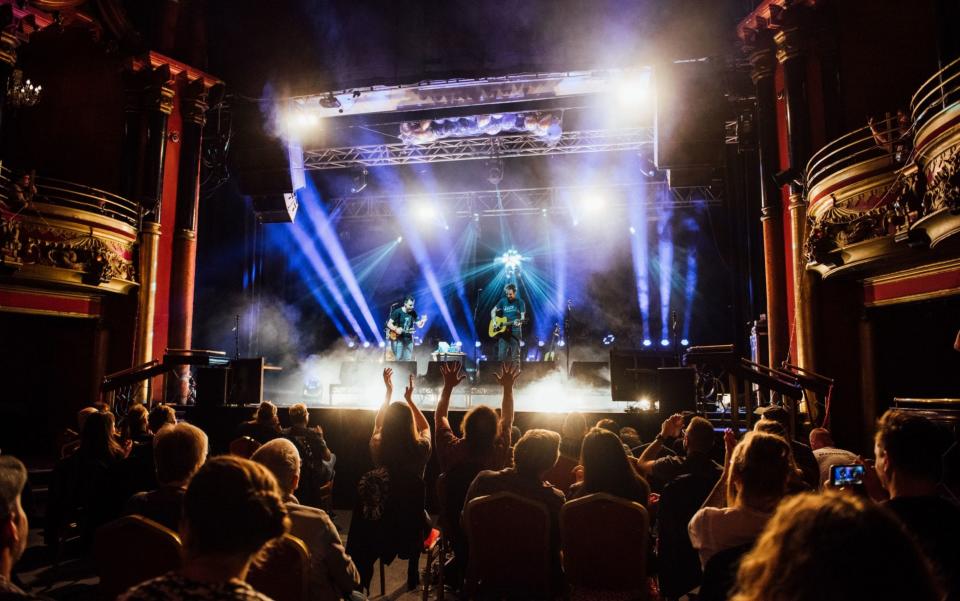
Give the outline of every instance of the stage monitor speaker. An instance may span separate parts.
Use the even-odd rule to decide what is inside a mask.
[[[656,112],[654,161],[658,169],[686,169],[722,165],[726,114],[723,87],[724,78],[719,65],[709,60],[665,64],[656,69],[657,108]]]
[[[430,361],[427,366],[427,371],[423,378],[423,384],[426,386],[433,386],[431,387],[441,386],[443,382],[443,378],[440,369],[441,364],[446,363],[460,363],[463,369],[464,358],[462,357],[450,357],[441,361]]]
[[[476,385],[483,386],[500,386],[496,379],[495,374],[499,372],[501,365],[501,361],[480,361],[478,368],[478,376],[476,380]]]
[[[610,350],[610,380],[612,400],[620,402],[634,402],[644,398],[654,401],[657,391],[657,369],[672,363],[674,359],[671,355],[654,351],[630,350]]]
[[[559,374],[559,363],[555,361],[538,361],[534,362],[526,362],[522,363],[521,368],[522,373],[517,382],[516,386],[518,389],[535,384],[541,380],[555,374]]]
[[[605,388],[610,386],[610,368],[608,362],[581,361],[575,361],[571,363],[569,378],[578,384],[598,388]]]
[[[259,405],[263,400],[264,376],[264,367],[265,361],[263,357],[231,359],[228,380],[227,402],[232,405]]]
[[[197,367],[196,372],[196,406],[201,407],[221,407],[226,405],[229,367]],[[170,377],[176,377],[172,373]]]
[[[696,376],[695,369],[691,367],[666,367],[657,369],[657,386],[658,390],[655,398],[659,401],[660,413],[664,415],[696,411]]]

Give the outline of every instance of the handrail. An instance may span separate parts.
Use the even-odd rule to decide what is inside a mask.
[[[877,130],[875,135],[869,126],[858,128],[830,142],[813,155],[806,165],[806,186],[809,190],[825,178],[843,168],[849,167],[873,159],[888,156],[892,153],[893,146],[898,143],[902,134],[895,116],[879,121],[875,126]]]
[[[938,71],[921,85],[911,98],[911,118],[915,128],[924,124],[930,117],[933,109],[942,110],[960,100],[960,84],[957,83],[960,78],[960,58],[952,61]]]

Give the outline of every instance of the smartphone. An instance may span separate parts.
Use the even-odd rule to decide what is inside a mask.
[[[861,465],[833,465],[831,468],[831,486],[840,487],[855,485],[862,485],[865,471],[865,466]]]

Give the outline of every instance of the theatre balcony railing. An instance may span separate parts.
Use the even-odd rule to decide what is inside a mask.
[[[808,267],[826,278],[841,274],[865,276],[881,273],[896,267],[920,264],[950,255],[960,246],[960,74],[959,60],[949,64],[923,84],[912,98],[909,113],[853,131],[828,144],[813,156],[807,166],[806,183],[809,220],[804,248]]]
[[[135,258],[139,212],[136,204],[115,194],[80,184],[52,178],[38,177],[31,173],[14,174],[4,166],[0,166],[0,277],[7,282],[29,287],[36,285],[89,289],[94,288],[111,292],[124,293],[137,285]]]

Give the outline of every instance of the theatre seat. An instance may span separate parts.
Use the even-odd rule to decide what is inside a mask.
[[[100,579],[99,590],[101,598],[113,599],[126,590],[145,581],[179,568],[181,561],[181,541],[176,533],[150,519],[137,515],[130,515],[108,523],[98,529],[95,535],[93,551],[96,569]]]
[[[275,601],[306,601],[308,597],[308,581],[310,565],[310,554],[304,542],[300,539],[286,533],[284,536],[270,543],[259,558],[252,564],[246,581],[254,588]]]

